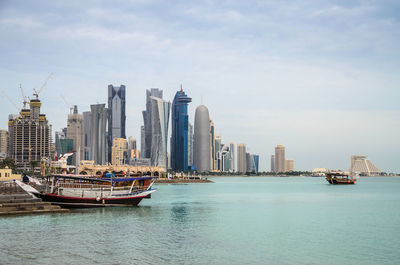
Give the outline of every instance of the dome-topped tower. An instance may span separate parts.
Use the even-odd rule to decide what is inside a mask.
[[[193,159],[194,165],[197,169],[198,172],[203,172],[210,171],[210,127],[209,122],[210,124],[209,112],[206,106],[201,105],[196,108],[195,114],[194,135],[194,142]]]

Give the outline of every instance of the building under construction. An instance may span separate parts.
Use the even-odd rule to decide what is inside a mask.
[[[30,170],[33,165],[36,169],[40,168],[41,162],[42,160],[50,158],[51,134],[52,130],[45,115],[40,113],[41,102],[36,95],[36,99],[31,99],[29,103],[29,109],[27,109],[25,104],[24,107],[20,112],[20,116],[9,120],[8,124],[9,134],[9,148],[8,153],[10,158],[14,159],[17,169],[24,170]],[[30,161],[38,161],[36,163]]]

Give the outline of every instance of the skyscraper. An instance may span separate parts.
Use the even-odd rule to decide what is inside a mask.
[[[166,171],[168,168],[167,147],[168,131],[168,127],[171,103],[157,97],[150,97],[151,101],[151,139],[151,149],[150,158],[152,166],[157,166],[164,167]],[[146,142],[147,145],[147,139]]]
[[[140,149],[140,158],[145,158],[146,147],[145,140],[145,130],[144,126],[141,126],[140,129],[141,142]]]
[[[275,169],[275,155],[271,155],[271,162],[270,160],[271,166],[270,165],[271,168],[271,172],[276,172]]]
[[[275,172],[285,172],[285,148],[283,145],[279,144],[275,148],[275,159],[274,168]]]
[[[31,99],[29,103],[31,109],[22,109],[20,113],[20,117],[10,120],[9,121],[9,146],[8,150],[10,158],[14,159],[17,169],[23,170],[27,170],[31,168],[30,161],[36,161],[38,167],[42,159],[50,159],[50,147],[52,142],[51,127],[49,124],[45,114],[40,114],[41,102],[36,94],[36,99]]]
[[[237,144],[237,171],[243,173],[245,173],[247,168],[246,163],[246,148],[245,144]]]
[[[184,92],[181,86],[181,90],[177,92],[174,98],[172,105],[172,125],[171,148],[171,166],[172,170],[178,170],[186,172],[188,170],[189,140],[189,118],[187,108],[191,100]]]
[[[229,171],[234,172],[236,171],[235,153],[235,145],[232,141],[230,144],[230,155],[232,163],[231,166],[231,170]]]
[[[193,126],[189,121],[188,142],[188,165],[191,166],[193,165],[193,147],[194,143],[193,130]]]
[[[214,170],[217,170],[222,171],[222,165],[220,160],[221,160],[218,154],[221,152],[222,148],[222,140],[221,135],[216,135],[214,141],[214,151],[213,155],[214,165]]]
[[[86,160],[91,160],[91,136],[91,112],[89,111],[85,112],[83,112],[83,122],[84,130],[83,128],[84,134],[84,157],[81,159]]]
[[[151,88],[150,90],[146,90],[146,110],[142,111],[144,122],[144,141],[142,142],[144,145],[144,150],[142,150],[142,154],[143,158],[150,158],[151,154],[152,138],[152,126],[154,115],[152,115],[152,107],[151,98],[153,97],[161,99],[163,98],[163,91],[158,88]]]
[[[83,116],[82,114],[78,114],[78,109],[76,105],[75,105],[72,113],[68,115],[67,126],[67,131],[66,138],[68,139],[72,139],[73,141],[73,146],[74,154],[72,158],[72,164],[76,166],[78,165],[81,159],[84,159],[84,133]]]
[[[125,126],[126,116],[125,112],[126,106],[126,97],[125,93],[126,87],[123,85],[118,86],[109,85],[108,88],[108,133],[107,137],[108,147],[108,161],[111,161],[111,151],[113,143],[113,138],[126,138],[126,131]]]
[[[8,131],[6,130],[0,130],[0,153],[6,155],[7,155],[8,151]]]
[[[213,121],[210,117],[209,123],[210,123],[210,143],[210,169],[212,170],[216,169],[215,160],[215,126]]]
[[[90,150],[91,160],[94,160],[95,164],[103,165],[107,162],[106,157],[106,127],[108,115],[107,116],[108,112],[104,104],[95,104],[90,106],[91,108],[91,121],[90,126],[91,130],[90,139],[91,139]]]
[[[193,163],[196,168],[198,172],[206,172],[211,170],[210,165],[212,158],[210,148],[210,123],[209,112],[206,106],[201,105],[196,108],[195,114],[194,135]]]
[[[250,171],[254,173],[258,173],[259,169],[259,156],[257,155],[251,154],[250,157],[251,166],[250,167]]]

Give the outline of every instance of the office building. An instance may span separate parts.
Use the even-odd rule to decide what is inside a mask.
[[[188,104],[193,100],[187,96],[181,87],[180,91],[176,92],[172,105],[172,114],[171,118],[172,122],[171,151],[171,169],[175,171],[182,171],[187,172],[189,163],[188,161],[189,151],[189,127]]]
[[[188,134],[188,165],[191,166],[193,165],[193,147],[194,143],[193,130],[193,126],[189,121]]]
[[[8,131],[6,130],[0,130],[0,154],[3,154],[4,156],[8,154],[8,140],[9,142],[8,135]]]
[[[211,170],[215,170],[216,169],[215,160],[215,126],[213,121],[210,117],[209,123],[210,129],[209,127],[210,133],[209,132],[210,138],[210,168]]]
[[[91,116],[91,112],[89,111],[85,112],[83,112],[83,124],[84,130],[83,128],[84,138],[84,142],[83,146],[84,150],[84,157],[81,159],[86,160],[91,160]]]
[[[285,148],[283,145],[279,144],[275,147],[275,155],[274,172],[285,172]]]
[[[250,172],[254,173],[258,173],[259,171],[259,156],[257,155],[251,154],[250,157]]]
[[[193,164],[198,172],[206,172],[210,171],[211,167],[210,168],[212,158],[211,153],[211,146],[210,141],[211,137],[210,132],[210,121],[209,112],[206,106],[201,105],[196,108],[195,114],[194,135],[193,163]]]
[[[151,139],[151,151],[150,155],[151,165],[154,166],[164,167],[166,172],[168,168],[167,148],[168,129],[170,110],[171,103],[157,97],[150,97],[151,101]],[[146,143],[147,145],[147,138]]]
[[[142,137],[142,145],[144,145],[144,149],[142,149],[142,154],[143,158],[150,158],[151,154],[152,138],[152,125],[154,118],[158,115],[153,115],[152,112],[152,102],[151,98],[157,98],[162,99],[163,97],[163,91],[157,88],[151,88],[150,90],[146,90],[146,110],[142,111],[144,123],[144,142]]]
[[[250,153],[247,153],[246,151],[246,172],[251,172],[251,158]]]
[[[90,119],[91,117],[90,128],[90,152],[91,160],[93,160],[95,164],[101,165],[105,165],[107,161],[106,152],[106,126],[107,122],[108,114],[107,108],[105,108],[105,104],[95,104],[90,106],[91,108],[91,112]]]
[[[214,163],[214,170],[222,171],[222,167],[219,155],[217,155],[221,152],[222,148],[222,140],[221,135],[216,135],[214,141],[214,151],[213,155]]]
[[[111,164],[114,165],[122,165],[127,164],[127,155],[128,143],[126,139],[122,138],[114,138],[113,141],[112,152],[111,150],[112,155]]]
[[[123,85],[118,86],[109,85],[108,88],[108,133],[107,137],[108,149],[108,161],[111,161],[111,151],[113,143],[113,138],[126,138],[126,87]]]
[[[245,173],[247,169],[246,162],[246,148],[245,144],[237,144],[237,172],[244,173]]]
[[[140,152],[137,148],[137,143],[136,139],[130,136],[128,139],[128,157],[132,159],[139,159],[139,156]]]
[[[72,139],[73,141],[73,150],[74,154],[72,157],[72,164],[76,166],[78,166],[81,159],[84,159],[84,124],[83,126],[84,119],[83,115],[78,113],[78,109],[76,105],[75,105],[72,113],[68,115],[67,124],[66,138],[68,139]]]
[[[146,149],[145,140],[145,131],[144,126],[141,126],[140,129],[141,142],[140,147],[140,158],[144,158],[145,156]]]
[[[40,162],[44,159],[50,159],[50,147],[52,142],[51,125],[49,124],[45,114],[40,114],[41,102],[35,93],[36,99],[31,99],[29,103],[30,109],[22,109],[19,117],[9,120],[9,145],[8,152],[10,158],[14,159],[17,169],[22,170],[29,170],[31,167],[31,161],[37,161],[36,166],[36,170],[40,168]]]
[[[270,164],[271,162],[270,168],[271,166],[271,172],[276,172],[275,169],[275,155],[271,155],[271,159]]]
[[[293,172],[294,170],[294,160],[285,160],[285,172]]]
[[[234,172],[236,171],[236,167],[235,152],[235,145],[232,141],[230,144],[230,149],[229,147],[230,153],[231,165],[230,172]]]

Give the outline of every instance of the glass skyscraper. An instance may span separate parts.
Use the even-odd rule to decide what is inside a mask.
[[[111,151],[113,143],[113,138],[122,138],[126,139],[126,128],[125,124],[126,120],[126,115],[125,111],[126,107],[126,87],[123,85],[118,86],[109,85],[108,88],[108,134],[107,138],[108,152],[108,161],[111,162]]]
[[[185,94],[182,89],[177,92],[174,98],[172,105],[172,125],[171,148],[171,166],[172,170],[178,171],[188,171],[188,156],[189,152],[188,148],[189,140],[189,118],[187,109],[188,105],[192,100]]]

